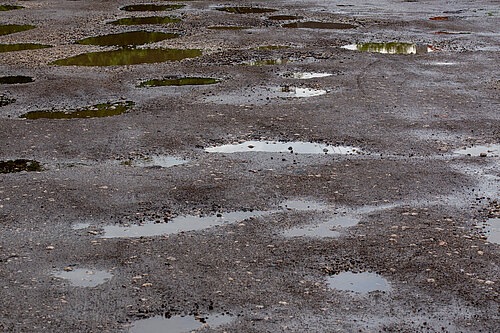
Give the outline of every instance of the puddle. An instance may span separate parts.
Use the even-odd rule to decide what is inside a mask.
[[[341,47],[348,50],[358,51],[373,52],[387,54],[424,54],[435,50],[431,47],[424,45],[414,44],[410,43],[388,42],[390,43],[374,43],[354,44],[343,46]]]
[[[248,66],[261,66],[280,65],[284,64],[294,61],[291,59],[285,58],[281,58],[279,59],[273,59],[257,60],[253,60],[240,63],[239,65]]]
[[[467,148],[455,150],[454,153],[460,155],[464,155],[478,157],[498,157],[500,154],[500,144],[489,144],[491,145],[475,146]]]
[[[359,219],[346,215],[348,216],[336,216],[324,222],[320,223],[316,225],[311,225],[293,228],[285,231],[284,234],[285,237],[298,237],[302,236],[307,237],[338,237],[339,235],[338,229],[347,228],[355,225],[359,223]]]
[[[0,77],[0,84],[22,84],[34,82],[33,78],[26,76],[2,76],[4,77]]]
[[[16,44],[0,44],[0,53],[3,52],[10,52],[28,50],[50,48],[54,46],[49,45],[30,43],[18,43]]]
[[[342,23],[324,22],[318,22],[310,21],[308,22],[299,22],[291,23],[283,25],[283,27],[290,28],[297,28],[318,29],[353,29],[357,27],[351,24]]]
[[[25,171],[32,172],[40,171],[42,170],[41,166],[39,162],[33,160],[21,159],[14,160],[0,161],[0,173],[13,173]]]
[[[290,142],[268,141],[248,141],[238,144],[231,144],[206,148],[205,151],[213,153],[227,153],[250,152],[290,153],[299,154],[327,154],[350,155],[362,152],[358,149],[350,146],[335,146],[310,142]]]
[[[0,107],[2,107],[15,102],[16,100],[17,99],[7,97],[3,95],[0,95]]]
[[[111,273],[105,271],[84,269],[80,268],[70,271],[63,271],[54,273],[53,275],[58,278],[69,280],[73,286],[82,287],[94,287],[109,281],[113,276]]]
[[[146,24],[154,25],[161,24],[176,23],[181,22],[181,19],[169,17],[165,17],[153,16],[151,17],[138,17],[124,18],[120,19],[110,22],[108,22],[108,24],[117,25],[148,25]]]
[[[221,11],[237,14],[245,14],[262,13],[266,13],[275,12],[278,10],[274,9],[265,8],[253,7],[218,7],[220,8],[216,8],[216,10]]]
[[[457,63],[453,62],[431,62],[428,64],[438,66],[450,66],[457,65]]]
[[[103,238],[127,238],[148,237],[172,234],[183,232],[203,230],[216,226],[243,221],[253,217],[257,217],[268,214],[271,212],[259,211],[236,211],[238,212],[221,213],[216,215],[202,216],[196,216],[192,215],[184,216],[178,216],[167,222],[161,223],[156,223],[153,221],[148,221],[141,225],[131,225],[127,226],[119,225],[112,225],[104,226],[104,235],[100,236]]]
[[[428,19],[430,20],[449,20],[449,17],[439,16],[435,17],[432,17]]]
[[[260,46],[255,49],[260,50],[271,50],[286,49],[291,48],[290,46],[280,45],[266,45],[264,46]]]
[[[198,49],[134,49],[126,48],[118,50],[86,53],[64,59],[56,60],[51,64],[65,66],[119,66],[152,63],[157,63],[171,61],[179,61],[188,58],[194,58],[202,55],[202,50]]]
[[[144,158],[132,159],[120,162],[123,165],[138,167],[150,167],[167,168],[188,163],[189,161],[170,156],[160,155],[153,155]]]
[[[324,73],[304,72],[295,72],[293,73],[285,73],[281,74],[281,76],[286,78],[301,79],[307,79],[320,78],[332,76],[334,74],[328,73]]]
[[[139,4],[137,5],[131,5],[120,8],[122,10],[131,12],[136,11],[170,11],[182,8],[185,5],[166,5],[144,4]]]
[[[73,225],[72,224],[72,229],[75,230],[81,230],[89,228],[91,225],[91,223],[77,223]]]
[[[35,26],[31,25],[25,25],[9,24],[5,24],[7,25],[0,24],[0,36],[14,33],[19,32],[30,30],[35,28]]]
[[[240,30],[249,29],[252,27],[248,27],[232,26],[211,26],[207,28],[209,29],[216,30]]]
[[[19,116],[23,118],[31,120],[42,119],[63,119],[86,118],[107,117],[119,115],[132,109],[134,103],[130,101],[125,102],[107,103],[99,104],[78,109],[66,110],[59,111],[53,110],[32,111]]]
[[[330,288],[343,291],[350,291],[358,293],[364,294],[375,291],[389,291],[391,288],[387,280],[381,276],[375,273],[366,272],[358,273],[346,272],[342,272],[338,274],[333,276],[327,277],[327,282]]]
[[[138,320],[133,323],[129,331],[132,333],[157,332],[180,333],[195,331],[203,327],[214,328],[231,323],[234,319],[233,316],[222,314],[212,315],[203,317],[199,316],[176,316],[168,317],[160,315],[145,319]]]
[[[288,87],[280,87],[281,91],[281,94],[277,94],[278,97],[294,97],[299,98],[312,97],[319,96],[323,95],[327,93],[327,91],[322,89],[304,88],[294,87],[290,87],[286,86]]]
[[[132,31],[130,32],[120,33],[116,34],[112,34],[94,37],[85,38],[76,42],[77,44],[88,45],[111,46],[124,46],[139,45],[153,43],[168,39],[176,38],[180,35],[173,33],[152,32],[144,31]]]
[[[275,15],[273,16],[269,16],[268,19],[273,20],[279,20],[277,21],[284,20],[282,21],[289,20],[296,20],[304,18],[300,16],[286,15]]]
[[[176,86],[197,85],[206,85],[215,84],[221,81],[212,78],[190,77],[185,77],[181,78],[175,77],[171,77],[173,78],[156,79],[145,81],[140,83],[137,87],[148,87],[171,86]]]
[[[3,4],[5,5],[0,5],[0,11],[6,11],[20,9],[24,8],[23,6],[13,5],[9,5]]]
[[[486,221],[484,225],[485,227],[484,231],[487,237],[487,241],[491,243],[500,244],[500,218],[491,218]]]
[[[287,200],[279,205],[280,208],[288,210],[307,211],[323,211],[330,210],[333,208],[323,203],[313,201],[303,200]]]

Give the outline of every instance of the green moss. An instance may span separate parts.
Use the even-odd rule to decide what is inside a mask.
[[[23,6],[13,5],[0,5],[0,11],[6,11],[20,9],[24,8]]]
[[[139,17],[123,18],[115,21],[109,22],[109,24],[118,25],[132,25],[161,24],[176,23],[181,21],[180,19],[169,17],[165,17],[154,16],[150,17]]]
[[[111,66],[130,65],[148,63],[157,63],[169,61],[178,61],[187,58],[194,58],[202,55],[202,50],[198,49],[134,49],[127,48],[118,50],[86,53],[72,57],[55,61],[51,64],[66,66]]]
[[[73,110],[56,111],[52,110],[32,111],[20,116],[22,118],[33,120],[40,119],[64,119],[85,118],[108,117],[122,114],[130,110],[134,105],[134,103],[130,101],[125,102],[97,104],[96,105]]]
[[[253,7],[218,7],[220,8],[216,8],[216,10],[221,11],[223,11],[235,14],[243,14],[262,13],[266,13],[275,12],[278,10],[274,9],[265,8]]]
[[[9,98],[3,95],[0,95],[0,107],[2,107],[15,102],[16,100],[13,98]]]
[[[21,25],[11,24],[7,24],[5,25],[0,25],[0,36],[28,30],[33,29],[36,27],[32,25]]]
[[[211,78],[189,77],[183,78],[174,78],[156,79],[145,81],[140,83],[137,87],[148,87],[169,86],[173,86],[196,85],[203,85],[214,84],[219,82],[219,80]]]
[[[53,47],[51,45],[47,45],[30,43],[19,43],[17,44],[0,44],[0,53],[3,52],[9,52],[27,50],[41,49],[45,48],[49,48]]]
[[[78,44],[89,45],[112,46],[112,45],[121,46],[137,45],[153,43],[167,39],[177,38],[180,35],[172,33],[153,32],[141,31],[131,31],[133,32],[128,32],[87,38],[77,41]]]
[[[26,76],[3,76],[5,77],[0,77],[0,84],[22,84],[27,83],[34,82],[33,78]]]
[[[0,173],[12,173],[24,171],[32,172],[35,171],[40,171],[42,170],[41,166],[39,162],[33,160],[21,159],[14,160],[0,161]]]
[[[178,9],[184,7],[184,5],[165,5],[145,4],[140,4],[136,5],[132,5],[126,6],[121,8],[121,10],[128,11],[170,11]]]

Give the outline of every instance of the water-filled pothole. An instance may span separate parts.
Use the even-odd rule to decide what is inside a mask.
[[[103,227],[104,231],[102,238],[126,238],[149,237],[165,235],[191,231],[196,231],[210,228],[216,226],[238,222],[265,215],[271,213],[264,211],[235,211],[237,212],[220,213],[216,215],[202,216],[195,215],[181,216],[176,217],[167,222],[157,223],[154,221],[147,221],[143,224],[139,225],[131,225],[127,226],[119,225],[109,225]]]
[[[7,25],[0,24],[0,36],[29,30],[35,28],[35,26],[31,25],[25,25],[9,24],[5,24]]]
[[[34,160],[22,159],[18,159],[14,160],[0,161],[0,173],[13,173],[25,171],[32,172],[42,171],[40,163]]]
[[[299,16],[289,15],[276,15],[272,16],[269,16],[268,19],[273,20],[281,21],[294,20],[302,19],[304,17]]]
[[[181,22],[181,19],[170,17],[151,16],[153,17],[136,17],[124,18],[113,21],[108,23],[114,25],[156,25],[161,24],[176,23]]]
[[[182,8],[185,5],[177,5],[173,4],[169,5],[144,4],[138,4],[136,5],[130,5],[119,8],[122,10],[131,12],[136,11],[170,11]]]
[[[241,30],[250,29],[251,27],[233,26],[211,26],[206,28],[214,30]]]
[[[247,14],[262,13],[266,13],[275,12],[278,10],[274,9],[255,7],[218,7],[220,8],[216,8],[216,10],[221,11],[237,14]]]
[[[301,79],[307,79],[320,78],[332,76],[334,74],[328,73],[324,73],[304,72],[289,72],[285,73],[282,73],[281,76],[286,78]]]
[[[10,98],[6,96],[2,95],[0,95],[0,107],[2,107],[10,104],[15,102],[17,100],[14,98]]]
[[[431,46],[410,43],[390,42],[388,43],[372,43],[354,44],[343,46],[341,47],[348,50],[356,51],[360,51],[380,53],[387,54],[425,54],[434,50]]]
[[[322,237],[339,237],[339,230],[343,228],[347,228],[358,224],[359,219],[352,216],[346,215],[338,215],[324,222],[314,225],[305,226],[293,228],[285,231],[284,234],[285,237]]]
[[[153,168],[151,167],[163,168],[167,168],[188,163],[190,161],[186,160],[180,159],[176,157],[163,155],[152,155],[142,158],[136,158],[127,160],[120,163],[123,165],[138,167],[146,167]]]
[[[76,109],[56,111],[58,110],[51,110],[31,111],[20,116],[22,118],[33,120],[40,119],[63,119],[84,118],[107,117],[119,115],[133,109],[134,103],[130,101],[125,102],[107,103],[99,104]]]
[[[2,4],[4,5],[0,5],[0,11],[6,11],[20,9],[24,8],[23,6],[15,5]]]
[[[18,43],[16,44],[0,44],[0,53],[3,52],[10,52],[27,50],[31,50],[49,48],[54,47],[50,45],[39,44],[33,43]]]
[[[352,29],[356,28],[356,26],[351,24],[344,23],[324,22],[318,22],[310,21],[308,22],[296,22],[282,25],[284,26],[282,27],[291,28],[296,28],[317,29]]]
[[[34,82],[33,78],[26,76],[2,76],[4,77],[0,77],[0,84],[24,84]]]
[[[192,77],[168,77],[170,78],[158,79],[154,79],[146,81],[140,83],[137,87],[149,87],[170,86],[174,86],[197,85],[206,85],[215,84],[221,81],[217,79],[212,78]]]
[[[86,53],[71,57],[54,61],[51,64],[65,66],[118,66],[151,63],[157,63],[171,61],[179,61],[188,58],[194,58],[202,55],[202,50],[198,49],[136,49],[126,48],[117,50]]]
[[[76,269],[70,269],[57,272],[53,274],[55,277],[67,280],[74,286],[81,287],[94,287],[104,283],[110,280],[113,276],[112,274],[106,271],[98,270],[92,270],[80,268]]]
[[[497,218],[491,218],[487,220],[484,224],[484,232],[487,237],[487,241],[491,243],[500,244],[500,217],[495,217]]]
[[[132,31],[128,32],[92,37],[89,37],[76,42],[77,44],[88,45],[111,46],[126,46],[139,45],[153,43],[168,39],[176,38],[179,37],[179,34],[173,33],[151,32],[145,31]]]
[[[309,142],[291,142],[269,141],[248,141],[238,144],[230,144],[206,148],[205,151],[213,153],[228,153],[251,152],[287,153],[298,154],[327,154],[350,155],[358,153],[362,153],[360,149],[350,146],[335,146],[324,144]]]
[[[205,327],[213,329],[219,326],[225,325],[230,323],[234,320],[233,316],[225,314],[214,314],[216,315],[200,316],[174,316],[168,317],[160,315],[145,319],[138,320],[133,323],[129,331],[132,333],[157,332],[180,333],[195,331],[203,327]]]
[[[487,145],[480,145],[461,149],[455,150],[454,153],[459,155],[463,155],[479,157],[496,157],[500,156],[500,144],[489,144]]]
[[[369,272],[354,273],[349,271],[347,272],[342,272],[338,274],[333,276],[327,277],[327,282],[330,288],[342,291],[349,291],[358,293],[362,294],[366,294],[375,291],[389,291],[391,288],[387,280],[378,274]]]

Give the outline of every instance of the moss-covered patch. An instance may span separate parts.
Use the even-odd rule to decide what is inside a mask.
[[[33,78],[26,76],[2,76],[4,77],[0,77],[0,84],[23,84],[27,83],[34,82]]]
[[[4,25],[0,24],[0,36],[24,31],[33,29],[36,27],[32,25],[26,25],[8,24]]]
[[[125,18],[119,19],[115,21],[109,22],[109,24],[118,25],[145,25],[150,24],[152,25],[161,24],[176,23],[181,21],[180,19],[176,18],[168,17],[152,16],[150,17],[137,17]]]
[[[189,77],[180,78],[176,77],[172,77],[168,78],[160,79],[156,79],[145,81],[140,83],[137,87],[147,87],[170,86],[174,86],[195,85],[205,85],[214,84],[219,82],[219,80],[211,78]]]
[[[9,98],[3,95],[0,95],[0,107],[5,106],[9,104],[14,103],[16,100],[13,98]]]
[[[33,160],[21,159],[14,160],[0,161],[0,173],[13,173],[25,171],[34,172],[42,170],[41,166],[39,162]]]
[[[17,44],[0,44],[0,53],[3,52],[10,52],[26,50],[42,49],[47,48],[51,48],[52,46],[51,45],[47,45],[30,43],[19,43]]]
[[[130,31],[132,32],[119,33],[87,38],[77,41],[78,44],[89,45],[110,46],[114,45],[119,46],[127,46],[147,44],[156,42],[161,41],[166,39],[170,39],[179,37],[179,35],[174,33],[151,32],[145,31]]]
[[[121,10],[128,11],[170,11],[182,8],[185,5],[165,5],[145,4],[140,4],[136,5],[130,5],[122,7]]]
[[[25,8],[22,6],[15,5],[11,5],[3,4],[5,5],[0,5],[0,11],[6,11],[20,9]]]
[[[227,12],[235,14],[245,14],[262,13],[266,13],[275,12],[278,10],[274,9],[255,7],[220,7],[215,10]]]
[[[57,111],[58,110],[52,110],[32,111],[20,116],[22,118],[33,120],[40,119],[63,119],[86,118],[108,117],[122,114],[130,110],[134,105],[134,103],[130,101],[125,102],[109,103],[99,104],[78,109]]]

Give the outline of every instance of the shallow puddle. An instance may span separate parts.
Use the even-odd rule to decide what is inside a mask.
[[[240,30],[249,29],[252,27],[248,27],[232,26],[211,26],[206,28],[213,30]]]
[[[292,73],[285,73],[281,74],[281,76],[286,78],[301,79],[307,79],[320,78],[332,76],[334,74],[328,73],[324,73],[304,72],[294,72]]]
[[[167,222],[157,223],[153,221],[148,221],[141,225],[136,224],[127,226],[119,225],[112,225],[104,226],[104,233],[101,238],[126,238],[149,237],[172,234],[183,232],[203,230],[216,226],[244,221],[250,218],[262,216],[271,213],[263,211],[238,211],[236,212],[221,213],[216,215],[202,216],[196,216],[192,215],[184,216],[178,216]]]
[[[154,333],[158,332],[173,333],[182,333],[195,331],[203,327],[214,329],[219,326],[228,324],[235,320],[233,316],[222,314],[210,315],[204,317],[186,316],[176,316],[168,317],[160,315],[145,319],[135,321],[129,331],[132,333]]]
[[[351,24],[342,23],[324,22],[316,22],[310,21],[308,22],[299,22],[291,23],[283,25],[283,27],[290,28],[297,28],[318,29],[353,29],[357,27]]]
[[[17,99],[6,97],[8,96],[0,95],[0,107],[2,107],[10,104],[15,102],[16,100]]]
[[[359,223],[359,219],[351,216],[345,215],[340,215],[332,218],[324,222],[315,225],[311,225],[293,228],[285,231],[284,234],[285,237],[322,237],[338,237],[339,235],[338,229],[347,228],[355,225]]]
[[[176,38],[179,37],[179,34],[171,33],[153,32],[143,31],[133,31],[129,32],[115,34],[112,34],[94,37],[85,38],[76,42],[77,44],[88,45],[111,46],[126,46],[139,45],[153,43],[168,39]]]
[[[82,287],[94,287],[104,283],[110,280],[114,276],[110,273],[105,271],[99,270],[92,270],[79,268],[69,271],[62,271],[54,273],[53,275],[58,278],[69,280],[73,286]]]
[[[25,171],[32,172],[40,171],[42,170],[41,166],[39,162],[33,160],[21,159],[14,160],[0,161],[0,173],[13,173]]]
[[[118,66],[151,63],[157,63],[171,61],[179,61],[188,58],[194,58],[202,55],[202,50],[198,49],[134,49],[127,48],[118,50],[97,52],[86,53],[64,59],[56,60],[51,64],[65,66]]]
[[[60,111],[52,110],[32,111],[20,116],[22,118],[33,120],[40,119],[63,119],[86,118],[107,117],[119,115],[132,109],[134,103],[130,101],[125,102],[107,103],[99,104],[78,109],[66,110]]]
[[[33,43],[18,43],[16,44],[0,44],[0,53],[3,52],[10,52],[27,50],[31,50],[49,48],[54,47],[50,45],[37,44]]]
[[[4,5],[0,5],[0,11],[6,11],[20,9],[25,8],[22,6],[14,5],[2,4]]]
[[[253,60],[240,63],[239,65],[248,66],[263,66],[280,65],[288,63],[293,61],[292,59],[282,58],[278,59],[273,59],[257,60]]]
[[[300,16],[286,15],[275,15],[273,16],[269,16],[268,19],[273,20],[281,21],[282,19],[283,21],[290,20],[296,20],[304,18]]]
[[[185,5],[166,5],[144,4],[138,4],[136,5],[131,5],[120,8],[122,10],[131,12],[136,11],[170,11],[182,8]]]
[[[454,152],[456,154],[460,155],[464,155],[478,157],[498,157],[500,154],[500,144],[491,144],[489,145],[475,146],[463,149],[459,149]]]
[[[140,83],[137,87],[148,87],[171,86],[176,86],[197,85],[206,85],[215,84],[221,81],[212,78],[190,77],[186,77],[182,78],[176,77],[171,78],[156,79],[145,81]]]
[[[354,44],[343,46],[341,47],[348,50],[371,52],[387,54],[422,54],[432,52],[433,48],[425,45],[421,45],[409,43],[389,42],[391,43],[374,43]]]
[[[387,280],[381,276],[375,273],[366,272],[358,273],[346,272],[342,272],[338,274],[333,276],[327,277],[327,282],[330,288],[343,291],[349,291],[364,294],[375,291],[389,291],[391,288]]]
[[[239,144],[231,144],[206,148],[205,151],[213,153],[228,153],[251,152],[287,153],[298,154],[320,154],[324,155],[329,154],[350,155],[362,152],[357,148],[349,146],[335,146],[310,142],[291,142],[269,141],[247,141]]]
[[[181,19],[169,17],[165,17],[154,16],[150,17],[138,17],[124,18],[113,21],[108,23],[108,24],[117,25],[149,25],[147,24],[154,25],[161,24],[176,23],[181,22]]]
[[[73,230],[81,230],[89,228],[92,225],[89,223],[75,223],[77,224],[73,224],[72,227]]]
[[[35,26],[31,25],[25,25],[9,24],[5,24],[7,25],[0,24],[0,36],[2,35],[6,35],[18,32],[26,31],[35,28]]]
[[[279,207],[282,209],[288,210],[305,211],[325,211],[330,210],[333,208],[332,207],[320,202],[305,200],[295,199],[297,200],[288,200],[280,204]]]
[[[188,163],[189,161],[170,156],[162,155],[153,155],[143,158],[131,159],[126,161],[122,161],[121,164],[124,165],[136,167],[150,167],[167,168]]]
[[[2,76],[4,77],[0,77],[0,84],[22,84],[34,82],[33,78],[26,76]]]
[[[262,13],[266,13],[275,12],[278,10],[274,9],[265,8],[253,7],[218,7],[220,8],[216,8],[216,10],[221,11],[237,14],[245,14]]]
[[[491,243],[500,244],[500,218],[496,217],[498,218],[491,218],[486,221],[484,225],[485,228],[484,231],[487,237],[487,241]]]

